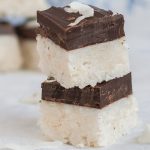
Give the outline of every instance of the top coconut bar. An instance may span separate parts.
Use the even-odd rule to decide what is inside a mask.
[[[52,41],[59,45],[63,48],[67,50],[71,50],[84,47],[90,45],[96,44],[97,43],[101,43],[114,40],[122,37],[125,36],[124,29],[124,19],[122,15],[121,14],[117,14],[113,15],[112,11],[107,11],[92,6],[88,6],[91,7],[94,11],[94,12],[93,16],[88,17],[81,20],[78,24],[71,26],[69,25],[74,22],[75,22],[76,19],[82,16],[79,12],[69,12],[64,9],[67,7],[59,8],[61,7],[51,7],[50,9],[43,11],[38,11],[37,14],[37,20],[40,25],[39,30],[38,28],[38,33],[44,37],[50,38]],[[67,6],[68,9],[70,7],[68,6]]]

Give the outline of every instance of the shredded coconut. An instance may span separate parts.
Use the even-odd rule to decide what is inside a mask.
[[[69,24],[69,26],[75,26],[76,25],[81,21],[86,18],[94,16],[94,9],[91,7],[87,5],[77,2],[73,2],[68,5],[70,7],[65,7],[64,10],[69,13],[78,13],[79,11],[79,14],[83,15],[79,17],[75,20],[75,22]]]

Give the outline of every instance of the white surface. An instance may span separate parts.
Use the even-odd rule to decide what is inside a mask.
[[[125,38],[124,37],[113,41],[102,43],[96,44],[81,48],[75,50],[67,51],[54,43],[54,42],[47,38],[41,37],[40,34],[37,38],[37,47],[40,58],[40,62],[39,65],[42,71],[49,76],[55,77],[55,78],[62,86],[66,88],[70,88],[76,86],[80,86],[78,87],[83,88],[88,85],[94,86],[98,83],[97,82],[101,83],[103,81],[108,81],[115,78],[124,76],[125,75],[130,72],[129,66],[128,53],[128,49],[124,46],[125,42]]]
[[[84,146],[95,147],[106,146],[111,145],[117,142],[122,137],[126,135],[133,128],[137,125],[137,105],[134,96],[130,95],[130,96],[121,99],[101,109],[90,108],[88,107],[78,106],[60,103],[56,103],[48,101],[42,101],[40,105],[41,114],[40,121],[40,126],[45,135],[52,141],[60,140],[64,143],[70,143],[75,146],[80,147],[86,147]]]
[[[65,7],[64,10],[69,13],[78,13],[78,11],[80,15],[81,13],[81,16],[77,18],[76,19],[73,23],[69,24],[69,26],[75,26],[76,25],[81,21],[86,18],[94,16],[94,9],[91,7],[87,5],[83,4],[79,2],[73,2],[68,5],[70,7]]]
[[[147,124],[143,132],[137,139],[137,140],[139,144],[150,144],[150,124]]]
[[[47,78],[44,76],[42,76],[36,73],[20,72],[5,74],[0,74],[0,103],[1,101],[0,110],[0,147],[18,147],[12,150],[23,150],[20,148],[24,148],[24,150],[36,150],[31,146],[40,147],[37,145],[41,145],[48,148],[39,149],[42,150],[72,150],[76,149],[76,148],[56,142],[48,142],[42,135],[37,125],[38,115],[39,117],[37,106],[28,105],[20,103],[19,101],[27,97],[30,97],[34,92],[39,91],[40,86],[41,82]],[[133,86],[135,93],[139,106],[139,114],[142,124],[147,124],[150,122],[150,115],[149,117],[150,111],[149,107],[150,105],[150,95],[149,91],[150,89],[149,85],[150,81],[150,71],[147,67],[150,62],[150,52],[145,50],[139,51],[130,50],[131,61],[131,65],[133,72]],[[119,143],[110,147],[102,148],[100,150],[143,150],[150,150],[150,145],[144,144],[140,144],[136,143],[135,139],[141,134],[140,132],[144,129],[142,125],[129,134],[129,135],[124,137]],[[5,149],[0,149],[1,150]]]

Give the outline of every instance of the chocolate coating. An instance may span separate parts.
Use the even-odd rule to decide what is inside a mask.
[[[44,82],[42,85],[42,100],[50,101],[55,102],[70,104],[82,106],[97,108],[101,109],[102,108],[120,99],[128,96],[132,94],[132,88],[131,77],[131,73],[130,73],[122,77],[114,79],[107,82],[98,83],[95,87],[87,86],[85,88],[81,89],[79,87],[69,88],[71,89],[66,89],[63,87],[57,82],[56,81],[52,82]]]
[[[0,35],[11,34],[15,34],[15,31],[13,26],[9,24],[5,23],[0,23]]]
[[[111,11],[106,11],[92,6],[94,9],[94,16],[92,17],[87,18],[83,20],[78,24],[74,26],[67,26],[71,23],[75,21],[75,19],[79,17],[81,15],[78,13],[69,13],[64,10],[64,8],[57,7],[51,7],[50,9],[43,11],[38,11],[37,14],[37,20],[40,25],[40,27],[37,32],[39,34],[45,37],[49,38],[54,42],[62,47],[67,50],[71,50],[84,47],[90,45],[114,40],[119,38],[125,36],[124,29],[124,19],[122,15],[118,14],[114,15]]]
[[[36,40],[36,29],[38,29],[33,27],[31,28],[27,27],[24,25],[25,26],[20,26],[16,28],[16,31],[17,33],[21,38],[28,39]]]

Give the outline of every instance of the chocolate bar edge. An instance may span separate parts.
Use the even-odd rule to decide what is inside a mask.
[[[38,11],[37,14],[37,20],[41,27],[37,29],[37,34],[39,34],[44,37],[51,39],[54,43],[69,51],[70,50],[72,50],[99,43],[101,43],[118,39],[124,36],[125,36],[124,27],[124,19],[123,15],[119,14],[118,14],[111,16],[107,16],[96,20],[93,24],[90,19],[89,23],[90,22],[89,26],[93,27],[89,30],[90,29],[86,27],[86,22],[88,25],[88,19],[86,20],[80,21],[82,25],[78,25],[73,27],[66,27],[66,28],[55,22],[56,21],[51,19],[53,18],[48,18],[44,13],[47,11]],[[83,33],[87,33],[88,34],[83,34]],[[106,26],[103,25],[107,24],[106,25]],[[99,28],[96,27],[100,26],[99,27]],[[90,33],[87,32],[91,31],[90,32]]]
[[[11,35],[15,34],[15,30],[14,27],[9,24],[0,23],[0,35]]]
[[[36,29],[38,28],[30,28],[22,26],[16,28],[16,32],[20,38],[32,40],[36,40]]]
[[[78,106],[82,106],[94,108],[101,109],[106,106],[114,102],[119,100],[132,94],[132,84],[131,73],[130,73],[126,75],[125,76],[108,81],[109,82],[98,83],[94,88],[90,86],[88,86],[82,89],[80,89],[77,87],[66,89],[63,87],[59,85],[61,84],[54,82],[58,85],[51,87],[53,90],[53,92],[52,93],[49,89],[50,85],[51,84],[46,82],[42,83],[42,100],[61,103],[70,104]]]

